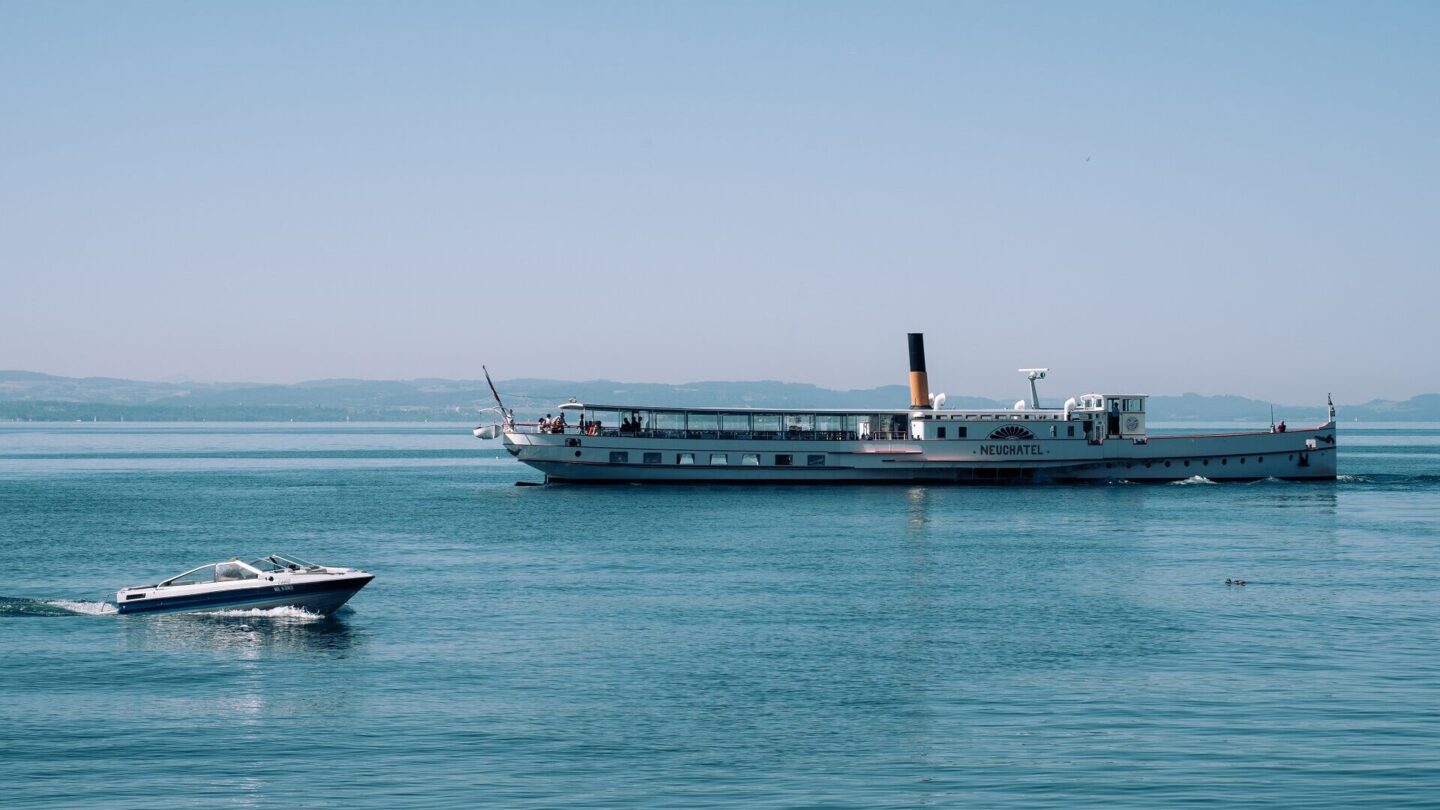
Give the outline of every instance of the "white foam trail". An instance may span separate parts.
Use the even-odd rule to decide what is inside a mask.
[[[282,606],[268,609],[236,609],[220,611],[207,612],[202,615],[223,617],[285,619],[308,621],[321,620],[325,616],[294,606]]]
[[[1170,482],[1174,485],[1213,484],[1217,482],[1200,475],[1195,475],[1186,479],[1178,481]]]
[[[1337,481],[1342,482],[1362,482],[1366,480],[1363,476],[1342,474],[1337,476]]]
[[[115,604],[107,602],[91,602],[57,599],[45,600],[45,603],[74,613],[88,615],[110,615],[118,613],[118,609]]]

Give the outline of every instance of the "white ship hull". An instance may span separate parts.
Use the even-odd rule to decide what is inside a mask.
[[[587,483],[595,482],[840,483],[883,482],[961,483],[1103,481],[1173,481],[1199,476],[1220,482],[1274,478],[1294,480],[1333,480],[1337,472],[1334,422],[1310,429],[1290,431],[1148,437],[1143,444],[1125,438],[1093,443],[1080,439],[1040,438],[1016,441],[969,440],[865,441],[711,440],[511,433],[504,434],[505,447],[520,460],[544,473],[550,482]],[[789,464],[776,464],[776,456],[790,456]]]

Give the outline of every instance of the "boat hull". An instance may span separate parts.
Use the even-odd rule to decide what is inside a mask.
[[[574,438],[561,435],[507,434],[506,448],[521,461],[542,472],[551,483],[674,483],[791,484],[928,483],[965,484],[1102,482],[1106,481],[1165,482],[1200,477],[1216,481],[1292,480],[1333,481],[1336,477],[1335,424],[1330,423],[1314,428],[1280,432],[1155,436],[1139,442],[1121,439],[1095,443],[1081,440],[1050,438],[1011,442],[989,440],[913,441],[767,441],[674,439],[616,436]]]
[[[370,573],[334,577],[314,582],[290,583],[266,582],[262,585],[179,595],[150,596],[118,603],[118,612],[122,614],[199,613],[239,610],[267,610],[283,607],[294,607],[322,615],[328,615],[342,606],[374,578]]]

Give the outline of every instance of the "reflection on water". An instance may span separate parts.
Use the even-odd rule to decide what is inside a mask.
[[[907,489],[906,494],[908,525],[912,529],[922,526],[928,522],[926,511],[927,488],[922,486],[915,486]]]
[[[195,613],[123,617],[120,622],[127,649],[135,651],[231,651],[241,653],[241,658],[258,658],[274,652],[324,653],[336,658],[343,658],[356,648],[359,641],[342,614],[325,617],[228,615]]]

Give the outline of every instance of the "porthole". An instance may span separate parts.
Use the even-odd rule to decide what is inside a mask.
[[[1125,465],[1127,470],[1128,469],[1132,469],[1133,467],[1133,463],[1128,463]]]
[[[1294,456],[1293,454],[1289,454],[1291,455],[1287,456],[1287,460],[1289,460],[1293,461],[1294,460]]]
[[[1240,459],[1240,463],[1243,464],[1247,463],[1246,462],[1246,458],[1245,457],[1241,457]]]
[[[581,456],[582,452],[578,450],[576,450],[574,454],[576,458]]]
[[[1221,462],[1222,465],[1228,465],[1228,459],[1222,459]]]
[[[1202,461],[1202,465],[1204,466],[1208,466],[1210,462],[1210,459],[1206,459]]]
[[[1171,467],[1171,462],[1167,460],[1167,461],[1164,462],[1164,466],[1167,468]]]
[[[1106,463],[1105,466],[1106,469],[1111,469],[1113,465],[1110,463]]]
[[[1150,462],[1146,462],[1145,464],[1145,468],[1148,469],[1152,467],[1152,463]]]
[[[1264,458],[1263,456],[1259,456],[1258,458],[1257,456],[1257,463],[1262,463],[1264,462]]]
[[[1184,461],[1184,467],[1189,467],[1191,463],[1188,459]]]

